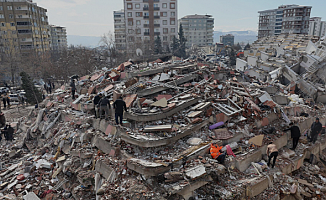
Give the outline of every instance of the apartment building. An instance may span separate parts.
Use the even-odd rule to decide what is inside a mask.
[[[31,0],[0,0],[0,46],[2,52],[7,51],[11,49],[16,51],[20,53],[27,56],[32,50],[40,54],[50,49],[49,29],[48,22],[48,18],[46,14],[47,10],[39,6]]]
[[[50,25],[50,30],[51,34],[50,38],[51,42],[51,50],[54,51],[61,51],[67,48],[68,47],[67,40],[67,35],[66,28],[64,27],[52,25]]]
[[[282,34],[309,34],[309,23],[311,10],[312,6],[292,5],[283,5],[275,9],[266,10],[258,12],[259,14],[258,38],[277,35]]]
[[[326,22],[321,20],[323,19],[320,17],[312,17],[311,19],[310,17],[309,28],[309,35],[322,37],[325,36],[326,28]]]
[[[115,43],[117,50],[123,51],[126,50],[126,22],[124,9],[119,11],[114,11],[114,27]]]
[[[129,53],[134,53],[136,49],[140,49],[147,54],[152,52],[155,39],[159,36],[161,38],[163,49],[164,51],[172,42],[174,37],[177,37],[178,26],[177,21],[177,0],[124,0],[124,8],[126,31],[126,47]]]
[[[228,35],[224,35],[220,36],[220,43],[224,43],[222,44],[232,46],[234,45],[234,36],[231,34],[226,34]]]
[[[187,39],[186,46],[188,48],[194,46],[209,46],[213,45],[214,18],[210,15],[199,15],[195,14],[197,15],[189,15],[184,17],[179,20],[179,22],[183,29],[185,38]]]

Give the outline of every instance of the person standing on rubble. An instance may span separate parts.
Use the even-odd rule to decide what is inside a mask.
[[[319,121],[319,118],[316,118],[316,120],[311,126],[311,136],[310,143],[311,141],[314,145],[316,141],[318,136],[322,129],[322,125]]]
[[[212,143],[211,146],[210,151],[212,158],[217,160],[220,164],[224,164],[225,159],[226,157],[226,153],[222,153],[222,150],[223,146],[218,146],[218,144],[216,143]]]
[[[71,83],[70,83],[72,95],[72,99],[75,99],[75,92],[76,90],[75,81],[76,80],[72,79]]]
[[[7,106],[8,104],[8,109],[10,109],[10,100],[9,95],[6,96]]]
[[[267,165],[270,166],[271,160],[273,157],[273,161],[272,168],[274,168],[275,164],[278,154],[278,150],[275,144],[271,142],[267,147],[266,153],[268,157],[268,161]]]
[[[291,150],[295,150],[298,144],[299,139],[301,135],[299,127],[293,124],[295,123],[292,122],[289,124],[291,127],[283,131],[285,132],[290,130],[291,132],[291,137],[293,140],[293,144]]]
[[[99,113],[100,119],[104,110],[105,113],[105,119],[108,120],[109,120],[109,111],[111,108],[110,101],[107,97],[106,95],[105,97],[104,97],[100,100],[98,104],[99,104],[100,110],[99,108]]]
[[[125,100],[124,102],[121,96],[114,102],[113,106],[115,110],[115,119],[117,126],[118,124],[122,125],[123,115],[123,111],[127,112],[127,110]]]
[[[6,96],[4,95],[2,99],[4,105],[4,109],[6,109]]]
[[[102,93],[99,93],[99,94],[95,96],[93,100],[95,111],[95,118],[99,118],[100,117],[99,114],[99,103],[102,97]]]

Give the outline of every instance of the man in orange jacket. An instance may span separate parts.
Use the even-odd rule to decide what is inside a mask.
[[[216,159],[222,164],[223,164],[225,159],[226,155],[225,153],[222,153],[222,150],[223,146],[221,146],[219,147],[216,143],[212,143],[211,146],[210,150],[211,156],[214,158],[212,159]]]

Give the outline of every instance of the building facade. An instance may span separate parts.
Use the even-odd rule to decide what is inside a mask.
[[[222,44],[232,46],[234,45],[234,36],[232,34],[229,34],[220,36],[220,43],[224,43]]]
[[[66,28],[64,27],[52,25],[50,25],[51,39],[51,50],[54,51],[61,51],[68,48],[67,40],[67,35]]]
[[[320,17],[312,17],[314,18],[310,18],[309,29],[309,35],[317,36],[321,37],[325,36],[326,28],[326,22],[321,20],[323,19]]]
[[[14,52],[19,53],[24,56],[25,54],[26,56],[33,50],[39,54],[46,51],[50,49],[50,39],[48,22],[48,18],[46,14],[47,10],[39,6],[31,0],[0,0],[0,46],[2,52]]]
[[[124,0],[124,8],[126,31],[126,47],[129,53],[134,53],[136,49],[141,49],[145,53],[151,53],[153,49],[155,38],[159,36],[162,42],[163,50],[170,46],[173,40],[173,38],[177,36],[178,27],[177,22],[178,17],[177,8],[177,0]]]
[[[312,6],[290,5],[283,5],[275,9],[260,11],[258,12],[259,14],[258,38],[277,35],[282,34],[309,34],[309,23],[311,10]]]
[[[185,38],[187,39],[186,46],[188,48],[194,45],[197,46],[209,46],[213,45],[213,38],[214,24],[214,20],[211,15],[199,15],[195,14],[197,15],[189,15],[184,17],[179,20],[179,22],[183,29]]]
[[[126,50],[126,29],[125,14],[124,10],[119,10],[121,11],[114,11],[114,31],[115,43],[117,50],[123,51]]]

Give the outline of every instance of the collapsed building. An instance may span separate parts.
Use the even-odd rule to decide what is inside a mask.
[[[127,62],[114,69],[100,70],[79,79],[76,85],[78,98],[72,100],[69,86],[63,85],[41,103],[38,108],[31,108],[28,114],[12,122],[12,126],[16,128],[15,141],[11,143],[3,141],[0,147],[1,162],[0,169],[0,199],[172,199],[325,199],[326,185],[326,139],[322,134],[317,143],[311,146],[306,137],[311,124],[317,116],[323,124],[326,124],[325,109],[323,99],[325,84],[322,75],[325,56],[325,43],[323,39],[316,41],[295,36],[285,38],[261,39],[261,41],[280,41],[283,51],[268,43],[264,50],[258,40],[249,51],[247,60],[238,60],[235,69],[190,60],[175,64],[158,60],[152,63],[135,64]],[[95,119],[93,97],[101,91],[113,102],[122,95],[127,107],[122,126],[115,125],[111,109],[111,120]],[[211,157],[209,150],[212,143],[217,143],[222,146],[229,145],[236,156],[227,156],[224,166]],[[284,131],[292,120],[298,125],[302,133],[300,143],[295,151],[291,150],[290,133]],[[279,151],[275,169],[269,168],[266,163],[266,147],[271,142],[275,143]],[[304,41],[293,46],[292,52],[284,49],[296,40]],[[315,71],[309,70],[313,65]]]

